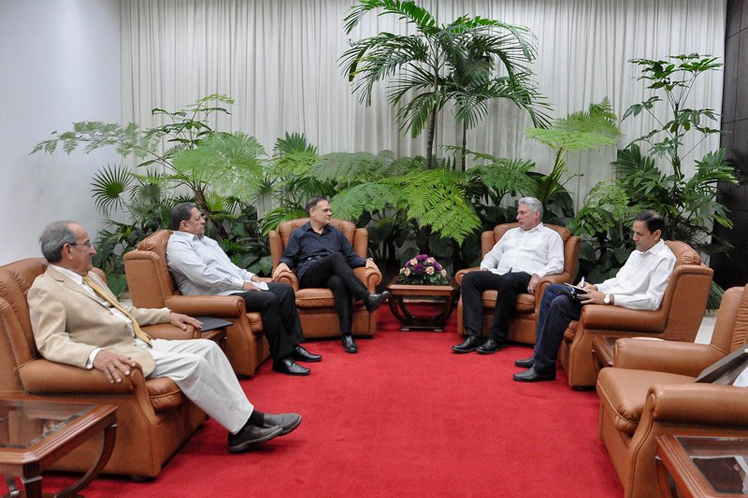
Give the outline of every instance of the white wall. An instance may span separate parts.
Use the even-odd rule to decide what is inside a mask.
[[[39,256],[38,237],[45,224],[58,219],[74,219],[84,224],[93,237],[98,231],[100,219],[91,199],[89,182],[92,175],[102,165],[119,161],[114,151],[101,151],[89,155],[75,152],[69,156],[60,150],[52,155],[40,153],[28,155],[36,144],[49,138],[52,131],[68,131],[73,121],[94,120],[121,122],[120,45],[120,0],[1,0],[0,5],[0,93],[2,100],[0,115],[0,215],[0,265],[25,257]]]

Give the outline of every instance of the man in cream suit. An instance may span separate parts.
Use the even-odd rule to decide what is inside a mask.
[[[110,382],[121,382],[136,364],[140,365],[146,377],[167,377],[172,379],[187,397],[229,431],[229,450],[233,453],[245,451],[254,445],[293,431],[302,419],[298,414],[264,414],[256,410],[247,399],[224,354],[214,342],[201,339],[170,340],[152,339],[140,329],[140,325],[170,323],[184,330],[191,327],[201,328],[200,322],[188,316],[172,312],[168,309],[140,309],[122,305],[92,270],[91,259],[96,252],[86,231],[81,225],[71,221],[58,221],[46,227],[40,239],[42,252],[51,266],[35,280],[27,296],[33,333],[38,350],[46,359],[102,372]]]

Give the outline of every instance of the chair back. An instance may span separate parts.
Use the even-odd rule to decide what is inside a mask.
[[[710,288],[713,270],[702,264],[699,253],[684,242],[666,240],[665,243],[676,257],[674,268],[664,294],[660,309],[666,318],[667,339],[693,342],[705,310]]]
[[[723,296],[710,342],[711,346],[726,355],[740,347],[748,344],[748,286],[746,287],[734,287],[726,290]]]
[[[564,268],[563,273],[568,274],[570,279],[574,279],[577,270],[579,253],[581,246],[581,239],[577,236],[572,235],[570,231],[566,228],[558,225],[550,224],[544,224],[545,227],[554,230],[560,235],[564,245]],[[497,225],[492,231],[484,231],[481,238],[481,257],[483,258],[495,245],[508,230],[519,227],[519,223],[514,222]]]
[[[281,223],[276,231],[269,232],[270,247],[273,264],[273,268],[277,267],[279,261],[285,251],[291,236],[294,231],[308,222],[310,218],[299,218]],[[368,251],[368,230],[364,228],[357,228],[354,223],[346,220],[338,219],[332,219],[330,225],[335,228],[341,231],[352,246],[357,255],[363,257],[367,257]]]
[[[18,371],[19,366],[39,356],[36,348],[30,321],[29,311],[26,297],[31,286],[36,278],[46,270],[47,264],[43,258],[29,258],[8,264],[0,267],[0,327],[4,335],[0,345],[0,391],[4,394],[22,394],[23,390]]]
[[[138,245],[136,250],[125,254],[124,259],[127,282],[131,297],[134,306],[144,308],[160,308],[165,306],[165,300],[169,297],[180,294],[168,269],[166,255],[167,244],[172,232],[171,230],[159,230],[142,240]]]

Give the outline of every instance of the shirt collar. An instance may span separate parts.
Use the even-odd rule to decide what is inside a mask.
[[[311,231],[315,233],[311,224],[311,222],[307,222],[303,227],[304,231]],[[323,229],[321,234],[324,234],[329,231],[330,227],[330,225],[326,225]]]
[[[540,223],[531,229],[526,231],[520,227],[520,230],[525,233],[530,233],[541,230],[543,228],[543,224],[541,221]]]
[[[637,251],[643,254],[657,254],[663,250],[666,246],[664,240],[660,239],[658,242],[647,250],[642,252],[643,251]]]
[[[78,284],[82,286],[83,280],[81,275],[73,271],[55,264],[50,264],[53,268],[64,276],[72,280]]]
[[[187,232],[177,230],[172,232],[172,236],[175,236],[184,238],[191,241],[199,241],[203,238],[194,234]]]

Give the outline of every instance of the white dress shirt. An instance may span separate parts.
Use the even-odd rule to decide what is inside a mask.
[[[250,281],[254,274],[235,265],[221,248],[216,241],[206,236],[200,237],[187,232],[174,231],[168,241],[166,254],[168,266],[174,278],[181,293],[185,295],[228,295],[241,291],[245,281]]]
[[[535,227],[527,231],[519,227],[508,230],[484,257],[480,265],[480,269],[486,269],[496,274],[501,275],[511,272],[526,272],[531,275],[535,274],[540,277],[562,273],[564,262],[563,240],[558,233],[540,223]]]
[[[674,267],[676,259],[671,250],[661,240],[645,252],[637,250],[633,251],[624,265],[614,277],[605,281],[597,286],[598,291],[608,294],[614,294],[614,305],[632,309],[654,310],[659,309],[668,283]]]

